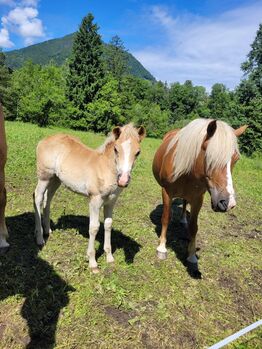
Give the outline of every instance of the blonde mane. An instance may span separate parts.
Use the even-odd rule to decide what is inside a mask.
[[[181,175],[190,173],[200,152],[204,139],[207,133],[207,128],[212,119],[196,119],[183,128],[171,139],[167,148],[166,155],[176,144],[173,161],[173,173],[172,177],[174,181]],[[235,152],[239,153],[237,142],[237,138],[234,133],[232,128],[229,125],[222,121],[217,121],[217,128],[214,135],[209,140],[205,155],[206,169],[210,172],[216,168],[223,168],[229,161],[234,153]]]
[[[136,137],[134,138],[139,139],[138,131],[137,131],[136,127],[134,127],[133,123],[130,123],[126,125],[121,127],[121,133],[120,137],[124,140],[125,140],[131,137]],[[111,132],[106,139],[104,143],[97,148],[97,151],[100,153],[104,153],[105,151],[111,144],[115,142],[115,137],[113,133],[114,132]]]

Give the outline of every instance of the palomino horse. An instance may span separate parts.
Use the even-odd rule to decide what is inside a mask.
[[[115,127],[110,135],[102,146],[96,150],[88,148],[77,139],[68,135],[60,134],[48,137],[39,142],[37,149],[37,166],[38,182],[34,196],[35,218],[36,227],[35,228],[37,244],[41,246],[45,243],[43,233],[48,235],[50,230],[50,204],[53,196],[62,182],[71,190],[80,194],[90,197],[90,201],[89,205],[90,211],[89,240],[87,252],[87,257],[89,260],[89,266],[93,272],[98,272],[94,246],[96,235],[99,229],[99,212],[101,207],[104,206],[104,229],[105,233],[104,244],[104,249],[107,262],[113,262],[114,260],[111,250],[111,239],[112,217],[113,208],[119,195],[124,187],[127,187],[130,180],[131,171],[136,158],[140,152],[140,142],[144,138],[146,133],[144,127],[136,128],[131,124],[121,127]],[[43,201],[43,228],[41,224],[41,217],[40,208]]]
[[[157,181],[162,188],[163,207],[161,236],[159,245],[157,248],[157,254],[160,259],[167,259],[166,238],[167,228],[169,223],[172,199],[176,197],[184,199],[182,217],[185,224],[186,222],[186,204],[189,203],[191,207],[190,218],[188,226],[188,234],[190,241],[188,247],[188,255],[187,260],[192,269],[198,272],[196,252],[195,239],[198,227],[197,224],[198,215],[203,202],[204,193],[207,191],[211,194],[211,205],[213,210],[217,212],[226,212],[236,205],[231,173],[232,169],[239,157],[239,152],[237,142],[237,136],[239,136],[245,131],[247,126],[243,126],[236,130],[232,129],[226,122],[207,119],[196,119],[180,130],[174,130],[167,133],[156,153],[153,162],[153,172]]]
[[[8,236],[8,233],[5,221],[5,213],[6,199],[5,178],[5,174],[4,169],[7,157],[7,147],[5,133],[4,120],[4,116],[3,109],[1,103],[0,104],[0,249],[9,247],[9,245],[6,240]]]

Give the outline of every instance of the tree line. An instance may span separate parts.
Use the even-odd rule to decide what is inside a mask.
[[[38,65],[28,61],[19,69],[12,71],[6,66],[4,53],[0,51],[0,98],[4,106],[7,119],[35,123],[41,126],[53,125],[97,132],[109,132],[114,125],[120,125],[131,121],[137,124],[142,124],[146,127],[148,136],[153,137],[162,137],[169,129],[181,127],[193,119],[200,117],[205,118],[212,118],[224,120],[234,127],[246,124],[250,126],[241,140],[241,150],[248,154],[262,151],[262,24],[260,24],[257,34],[246,60],[241,66],[244,76],[234,91],[230,91],[222,84],[218,83],[214,84],[209,95],[203,86],[194,86],[190,80],[182,84],[177,82],[169,85],[160,81],[149,81],[131,75],[128,68],[126,50],[122,41],[118,36],[114,36],[104,51],[102,47],[102,42],[98,27],[92,14],[88,14],[83,20],[75,37],[71,56],[61,68],[51,62],[44,66]]]

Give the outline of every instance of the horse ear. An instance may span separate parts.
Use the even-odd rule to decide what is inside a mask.
[[[238,137],[242,135],[246,130],[248,126],[249,125],[245,125],[243,126],[242,126],[239,128],[235,130],[234,131],[235,135]]]
[[[202,145],[202,149],[205,150],[206,150],[208,143],[209,139],[213,136],[217,128],[216,120],[212,120],[208,125],[207,130],[207,134]]]
[[[140,141],[141,141],[145,138],[146,134],[146,130],[144,126],[141,126],[137,129]]]
[[[121,127],[118,126],[116,127],[112,130],[113,135],[114,135],[116,141],[120,136],[121,132]]]

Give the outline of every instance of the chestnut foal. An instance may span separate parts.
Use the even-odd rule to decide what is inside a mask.
[[[111,250],[111,242],[112,212],[117,199],[123,188],[128,186],[130,179],[132,169],[135,161],[140,152],[140,142],[144,138],[146,133],[144,127],[136,128],[131,124],[120,127],[115,127],[111,134],[100,148],[96,149],[90,149],[76,138],[65,134],[60,134],[48,137],[39,142],[37,149],[37,167],[38,183],[35,190],[34,196],[35,218],[35,231],[37,244],[41,246],[45,243],[43,235],[48,235],[50,230],[50,204],[53,197],[60,184],[63,183],[71,190],[80,194],[90,197],[89,207],[90,211],[89,240],[87,252],[87,257],[89,260],[89,266],[95,274],[98,270],[97,263],[95,257],[95,247],[94,247],[96,235],[99,229],[99,216],[100,208],[104,205],[104,247],[107,262],[113,262],[114,260]],[[40,209],[43,202],[43,228],[41,222],[41,213]]]
[[[188,233],[190,240],[188,248],[188,256],[187,260],[195,270],[198,270],[197,263],[195,240],[198,228],[197,223],[198,215],[202,205],[205,192],[208,191],[211,196],[211,205],[213,210],[217,212],[225,212],[236,206],[235,196],[231,173],[234,165],[239,158],[239,152],[237,142],[237,138],[246,130],[247,126],[243,126],[235,130],[223,121],[219,121],[207,119],[196,119],[180,130],[174,130],[167,133],[156,153],[153,162],[153,172],[157,181],[162,188],[163,207],[162,222],[162,227],[159,246],[157,248],[157,254],[160,259],[167,259],[166,238],[167,229],[170,218],[170,214],[172,199],[176,197],[184,199],[182,217],[182,221],[186,224],[186,204],[189,203],[191,207],[190,218],[188,226]]]

